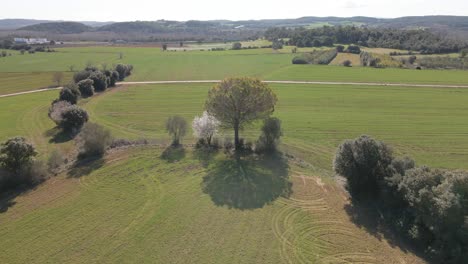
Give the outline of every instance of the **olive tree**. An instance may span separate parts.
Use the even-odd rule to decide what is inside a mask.
[[[207,112],[219,120],[222,127],[234,129],[235,148],[238,150],[240,148],[239,131],[246,125],[256,120],[269,117],[274,111],[275,105],[277,101],[277,97],[269,87],[268,85],[255,78],[228,78],[215,86],[209,91],[208,98],[205,105]]]
[[[211,141],[214,135],[217,133],[219,125],[220,122],[213,116],[212,116],[205,111],[202,116],[196,116],[193,121],[192,124],[192,128],[194,132],[195,137],[201,140],[204,140],[208,145],[209,146],[211,145]]]
[[[76,104],[80,96],[81,95],[77,85],[75,84],[68,84],[62,89],[61,90],[59,94],[59,100],[68,102],[71,104]]]
[[[172,116],[171,118],[170,116],[166,122],[166,130],[172,137],[172,145],[177,147],[180,143],[181,137],[182,139],[184,135],[185,136],[187,129],[187,122],[182,117],[178,116]]]
[[[101,92],[106,90],[108,85],[107,82],[107,78],[105,74],[100,71],[95,71],[90,74],[89,79],[93,81],[93,84],[95,91]]]
[[[333,164],[334,171],[338,174],[344,176],[347,180],[347,189],[355,198],[368,197],[376,197],[385,183],[385,178],[393,175],[393,171],[391,166],[393,158],[391,149],[385,143],[373,139],[365,135],[353,140],[348,140],[340,145],[334,159]]]
[[[58,126],[62,121],[62,114],[65,110],[71,106],[71,104],[67,101],[56,101],[55,100],[49,109],[48,115],[50,119],[56,123]]]
[[[0,145],[0,165],[7,170],[15,174],[19,174],[20,170],[28,165],[32,162],[33,158],[37,153],[33,145],[27,142],[25,138],[21,137],[15,137],[8,140]]]

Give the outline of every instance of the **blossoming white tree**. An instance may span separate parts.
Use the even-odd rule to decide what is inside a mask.
[[[192,126],[194,132],[194,136],[198,138],[199,139],[204,139],[208,145],[212,145],[211,144],[212,137],[216,135],[220,123],[215,117],[210,115],[205,111],[201,117],[197,116],[195,117],[193,121]]]

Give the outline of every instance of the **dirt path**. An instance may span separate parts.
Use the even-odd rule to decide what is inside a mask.
[[[336,82],[314,81],[264,81],[265,83],[280,84],[300,84],[323,85],[341,85],[364,86],[377,86],[400,87],[409,87],[432,88],[468,88],[468,85],[432,84],[418,84],[396,83],[385,83],[363,82],[364,83],[356,82]],[[184,81],[147,81],[125,82],[117,83],[117,85],[127,85],[150,84],[185,84],[208,83],[217,83],[221,80],[186,80]],[[59,87],[55,88],[49,88],[15,93],[0,95],[0,98],[15,96],[21,95],[48,91],[61,89],[63,87]]]

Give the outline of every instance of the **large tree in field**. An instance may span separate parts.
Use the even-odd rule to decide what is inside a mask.
[[[274,112],[274,108],[277,101],[277,97],[269,87],[258,79],[252,78],[228,78],[215,86],[209,91],[208,98],[206,102],[206,108],[207,112],[221,122],[221,125],[225,128],[234,128],[235,144],[236,149],[240,148],[239,133],[240,129],[247,124],[259,119],[263,119],[269,116]]]

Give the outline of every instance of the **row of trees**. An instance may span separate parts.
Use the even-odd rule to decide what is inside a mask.
[[[405,30],[377,28],[369,28],[350,26],[337,26],[335,27],[325,26],[321,28],[308,29],[302,28],[270,28],[265,33],[265,37],[272,41],[280,39],[289,39],[288,44],[300,47],[310,47],[331,46],[336,43],[339,44],[357,44],[361,46],[398,49],[407,50],[418,51],[422,53],[445,53],[458,52],[463,49],[468,47],[468,42],[442,37],[426,30]]]
[[[411,158],[394,158],[391,148],[384,143],[366,136],[362,136],[354,140],[345,141],[339,148],[336,154],[333,165],[335,172],[347,178],[347,188],[355,201],[368,201],[376,202],[379,210],[385,215],[389,224],[406,236],[422,245],[430,255],[439,263],[462,263],[468,258],[468,221],[465,217],[468,213],[468,173],[461,171],[453,171],[429,168],[425,166],[417,167]]]

